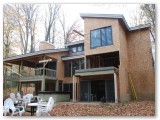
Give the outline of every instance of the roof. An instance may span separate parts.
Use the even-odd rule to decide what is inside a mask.
[[[61,52],[69,51],[69,49],[65,48],[61,48],[63,49],[51,49],[45,50],[37,51],[33,53],[29,53],[21,55],[19,55],[7,58],[3,59],[4,63],[6,61],[17,59],[28,57],[33,56],[44,54],[52,53]]]
[[[121,14],[96,14],[86,13],[82,13],[80,14],[81,18],[108,18],[115,19],[119,19],[128,31],[132,31],[140,29],[149,28],[151,27],[151,24],[146,24],[139,26],[133,27],[129,27],[123,15]]]
[[[107,67],[95,68],[87,69],[75,70],[75,75],[78,76],[90,76],[99,75],[103,75],[112,74],[116,72],[117,68],[116,68],[112,66],[111,67]]]
[[[84,58],[84,54],[80,55],[68,56],[64,57],[63,55],[62,59],[63,61],[68,60],[76,59],[83,58]]]
[[[78,41],[72,42],[64,45],[66,46],[66,47],[79,44],[83,44],[84,42],[84,40],[80,40]]]

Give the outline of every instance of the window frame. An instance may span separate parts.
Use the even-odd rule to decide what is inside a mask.
[[[112,26],[106,26],[104,27],[98,28],[91,30],[90,31],[90,48],[92,49],[100,47],[113,45],[113,39],[112,30]],[[111,34],[112,44],[103,45],[102,42],[102,34],[101,29],[105,29],[106,31],[106,28],[111,28]],[[96,31],[94,30],[100,30],[100,46],[98,46],[92,47],[91,33],[92,31]],[[108,38],[107,41],[108,43]]]
[[[72,53],[83,52],[84,52],[84,45],[77,45],[79,46],[75,46],[70,48]],[[81,51],[78,50],[78,47],[81,47]],[[75,52],[72,50],[75,49]]]

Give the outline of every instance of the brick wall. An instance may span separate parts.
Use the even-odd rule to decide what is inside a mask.
[[[128,40],[127,42],[126,32],[124,28],[123,27],[119,21],[119,33],[120,49],[119,53],[120,59],[119,74],[118,86],[119,84],[119,98],[121,102],[129,101],[130,99],[130,91],[129,87],[128,74],[128,55],[127,44]]]
[[[103,53],[117,51],[120,49],[119,40],[119,33],[118,20],[116,19],[109,19],[97,18],[99,19],[95,18],[84,18],[84,23],[85,39],[84,43],[85,45],[85,55],[90,55]],[[90,49],[90,30],[92,30],[103,27],[107,27],[108,26],[112,26],[112,31],[113,45],[107,46],[106,48],[106,46],[94,48],[95,49]]]
[[[54,49],[55,49],[55,46],[52,44],[45,42],[47,41],[43,41],[41,42],[40,42],[39,46],[39,50]]]
[[[152,59],[151,55],[150,46],[149,29],[140,29],[142,30],[138,30],[130,32],[127,33],[128,45],[128,53],[129,67],[129,71],[131,74],[131,76],[133,79],[136,90],[138,94],[139,99],[154,99],[155,95],[155,73],[153,69],[152,63]]]

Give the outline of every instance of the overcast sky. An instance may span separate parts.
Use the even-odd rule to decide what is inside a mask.
[[[83,19],[80,18],[80,13],[88,13],[111,14],[123,14],[129,26],[130,25],[131,17],[131,16],[136,13],[136,11],[139,7],[140,4],[62,4],[62,9],[65,14],[66,20],[66,24],[70,26],[72,26],[68,24],[72,24],[75,20],[79,19],[83,31],[84,26],[83,21],[84,23]],[[44,41],[45,35],[44,20],[45,22],[47,4],[45,4],[41,3],[39,9],[39,16],[40,20],[38,21],[36,35],[36,41],[40,41],[36,43],[36,51],[39,50],[39,42],[41,41]],[[55,44],[57,49],[58,48],[63,44],[63,42],[59,40],[55,40],[56,42]],[[20,49],[15,47],[13,52],[17,51],[16,52],[17,54],[21,54]],[[61,26],[57,25],[58,26],[57,28]],[[82,39],[81,37],[80,39]]]
[[[64,12],[67,19],[67,20],[66,24],[69,24],[73,23],[76,19],[80,19],[80,23],[82,24],[82,30],[84,26],[83,22],[84,22],[80,17],[80,13],[91,13],[108,14],[123,14],[129,26],[131,19],[131,15],[135,14],[135,12],[140,4],[62,4],[62,8]],[[43,22],[39,22],[38,29],[39,30],[39,34],[37,39],[40,41],[44,41],[44,20],[41,21]],[[45,18],[45,14],[46,4],[40,4],[40,13],[43,20]],[[61,44],[60,42],[59,44]],[[38,45],[37,46],[38,48]]]

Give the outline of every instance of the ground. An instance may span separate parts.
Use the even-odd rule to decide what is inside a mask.
[[[151,101],[133,101],[135,102],[120,103],[116,104],[98,103],[62,103],[58,104],[55,106],[54,107],[50,114],[52,115],[50,116],[154,116],[155,114],[155,102]],[[27,115],[26,112],[25,115]]]

